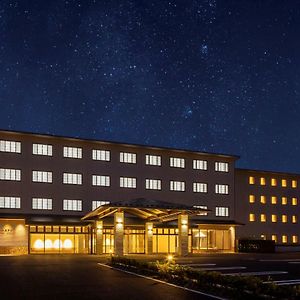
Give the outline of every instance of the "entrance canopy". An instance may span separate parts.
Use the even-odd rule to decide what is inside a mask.
[[[99,207],[82,218],[82,220],[88,220],[101,219],[109,216],[120,210],[124,212],[140,218],[145,220],[148,222],[166,222],[176,220],[178,219],[178,215],[184,213],[188,215],[197,215],[210,210],[205,209],[195,208],[195,207],[183,204],[179,204],[156,200],[142,198],[138,198],[134,199],[110,203]]]

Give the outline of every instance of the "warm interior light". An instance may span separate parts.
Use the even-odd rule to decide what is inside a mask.
[[[53,244],[51,240],[49,239],[48,238],[45,242],[45,248],[50,249],[48,248],[53,248]]]
[[[36,240],[34,244],[34,248],[39,249],[43,249],[44,247],[44,242],[42,240],[38,239],[39,240]]]
[[[67,249],[71,249],[73,245],[72,246],[72,241],[70,239],[66,239],[63,244],[63,247]]]
[[[54,241],[53,247],[56,249],[62,248],[62,244],[61,240],[58,239]]]

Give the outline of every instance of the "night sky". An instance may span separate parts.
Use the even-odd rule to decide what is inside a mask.
[[[240,155],[239,167],[281,171],[300,172],[300,1],[238,0],[215,0],[153,1],[149,0],[67,1],[54,0],[44,1],[12,1],[0,0],[0,128],[134,143],[183,148]]]

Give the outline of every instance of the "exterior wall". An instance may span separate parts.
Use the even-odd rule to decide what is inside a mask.
[[[172,149],[141,146],[95,141],[4,131],[0,131],[0,140],[18,141],[22,143],[22,154],[14,153],[0,152],[0,168],[8,168],[21,169],[21,181],[0,181],[0,196],[12,196],[21,197],[21,209],[0,209],[0,214],[13,214],[19,216],[23,214],[82,216],[92,210],[92,200],[115,201],[126,200],[141,197],[191,205],[204,205],[213,211],[206,216],[201,216],[202,219],[219,220],[231,220],[235,219],[234,204],[234,164],[236,157],[232,156],[202,153]],[[32,170],[53,171],[53,183],[32,183]],[[32,210],[32,197],[47,198],[53,198],[53,210]],[[53,144],[53,156],[32,155],[32,143]],[[72,185],[62,184],[63,172],[82,173],[82,185]],[[63,146],[82,147],[82,159],[63,158]],[[82,211],[63,211],[63,199],[82,199]],[[110,162],[92,160],[92,149],[110,150]],[[110,175],[110,187],[92,186],[92,175]],[[120,176],[137,177],[137,189],[120,188]],[[120,151],[137,153],[137,164],[120,163]],[[162,183],[161,191],[145,189],[145,178],[154,179],[161,179]],[[145,164],[145,154],[161,155],[161,166],[150,166]],[[193,170],[193,159],[208,160],[208,171]],[[185,192],[170,191],[170,180],[185,181]],[[208,184],[208,193],[193,193],[193,182],[204,182]],[[170,167],[170,157],[185,158],[185,169]],[[215,217],[215,206],[224,206],[229,207],[229,217]],[[215,194],[215,183],[229,185],[229,195]],[[215,161],[229,163],[229,172],[215,172]]]
[[[300,237],[300,216],[299,212],[300,198],[300,176],[291,174],[280,173],[259,171],[250,170],[236,169],[235,180],[236,178],[236,212],[236,221],[246,225],[236,227],[236,234],[237,238],[261,238],[272,239],[272,235],[277,235],[277,244],[283,244],[282,235],[287,235],[287,242],[284,244],[298,244]],[[255,222],[249,222],[249,214],[255,214]],[[281,187],[281,179],[287,180],[287,187]],[[249,195],[253,195],[255,198],[255,203],[249,203]],[[261,214],[266,214],[266,222],[261,222],[260,218]],[[271,197],[277,197],[277,204],[271,204]],[[261,203],[260,196],[266,196],[266,204]],[[282,206],[282,197],[287,197],[287,204]],[[276,179],[277,185],[271,187],[271,179]],[[254,177],[255,184],[249,184],[249,177]],[[282,222],[282,215],[287,215],[287,223]],[[260,185],[260,178],[265,178],[266,184]],[[297,184],[296,188],[292,188],[292,180],[296,180]],[[297,198],[297,205],[292,205],[292,198]],[[277,222],[272,222],[272,215],[277,215]],[[292,220],[294,214],[298,221],[293,225]],[[293,241],[291,236],[297,236],[298,241]]]

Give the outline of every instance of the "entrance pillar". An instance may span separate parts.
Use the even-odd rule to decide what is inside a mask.
[[[153,254],[153,223],[147,222],[145,225],[145,254]]]
[[[234,252],[235,252],[235,227],[231,226],[229,229],[230,237],[230,250]]]
[[[103,221],[96,221],[96,254],[98,255],[103,254]]]
[[[120,211],[119,211],[114,214],[114,254],[118,256],[122,256],[123,255],[124,241],[123,243],[124,237],[124,212]]]
[[[182,214],[178,216],[178,255],[181,256],[187,256],[188,254],[188,215],[184,213],[182,213]]]

